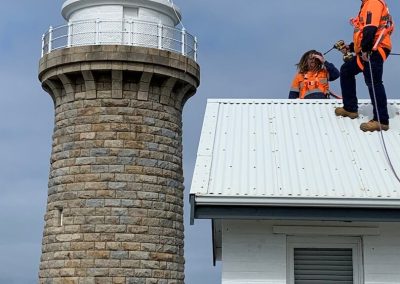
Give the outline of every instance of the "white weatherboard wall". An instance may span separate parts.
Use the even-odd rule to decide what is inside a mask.
[[[381,235],[373,237],[373,236],[364,238],[364,259],[366,284],[385,284],[387,283],[396,284],[400,283],[400,224],[396,223],[385,223],[380,225]]]
[[[229,221],[223,220],[222,225],[222,284],[287,284],[287,240],[295,236],[316,240],[329,237],[342,238],[360,237],[362,241],[364,284],[400,284],[400,223],[353,223],[331,222],[253,221]],[[332,233],[333,230],[327,230],[326,227],[336,227],[340,226],[340,233]],[[313,225],[312,234],[307,234],[307,230],[301,230],[302,227],[308,228]],[[288,233],[277,232],[277,228],[284,228]],[[288,230],[286,227],[296,226],[297,230]],[[322,233],[325,231],[330,233]]]
[[[267,222],[253,221],[223,221],[222,230],[222,284],[286,284],[286,236],[273,234],[272,229],[272,224]]]

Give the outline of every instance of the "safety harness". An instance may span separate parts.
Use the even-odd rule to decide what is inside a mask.
[[[375,38],[372,50],[374,51],[378,51],[384,61],[387,59],[387,54],[382,46],[382,42],[386,39],[386,37],[391,35],[394,29],[394,23],[391,15],[390,14],[389,9],[384,0],[379,0],[384,6],[383,11]],[[361,59],[360,52],[360,48],[362,37],[363,30],[367,25],[361,15],[361,10],[358,16],[350,19],[350,23],[354,28],[354,37],[355,49],[357,56],[357,63],[361,70],[364,70],[364,65]],[[368,15],[367,20],[368,22]]]
[[[307,96],[313,93],[323,93],[327,96],[329,92],[328,77],[327,72],[323,70],[320,71],[316,72],[312,72],[310,71],[305,74],[300,74],[301,78],[299,78],[299,99],[303,99]]]

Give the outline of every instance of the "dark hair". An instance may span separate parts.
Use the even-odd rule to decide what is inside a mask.
[[[307,61],[311,55],[317,54],[318,55],[322,56],[322,53],[319,52],[315,50],[310,50],[305,53],[302,56],[298,64],[296,64],[298,71],[303,74],[308,72],[308,65]],[[316,64],[316,66],[315,71],[319,71],[323,66],[323,64],[318,60]]]

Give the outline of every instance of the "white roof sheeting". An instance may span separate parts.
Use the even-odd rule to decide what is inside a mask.
[[[343,104],[338,100],[225,100],[214,99],[208,100],[191,189],[191,194],[195,196],[195,203],[205,205],[249,205],[316,206],[391,208],[400,206],[400,184],[390,169],[384,153],[378,132],[364,133],[359,128],[359,124],[372,118],[372,107],[369,100],[360,101],[359,112],[361,117],[353,120],[334,116],[334,108]],[[400,100],[389,101],[390,130],[383,134],[390,157],[396,171],[400,174]]]

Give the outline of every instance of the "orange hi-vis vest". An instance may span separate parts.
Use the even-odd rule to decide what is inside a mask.
[[[328,74],[327,70],[323,69],[317,72],[310,71],[304,74],[300,73],[296,74],[296,75],[292,83],[291,90],[295,92],[299,92],[299,99],[303,99],[307,96],[314,93],[323,93],[328,95],[329,91]]]
[[[374,26],[378,28],[375,37],[373,50],[378,50],[382,56],[385,61],[386,55],[382,48],[385,48],[391,51],[392,45],[390,37],[393,31],[394,27],[392,18],[389,12],[389,9],[384,0],[363,0],[360,11],[357,17],[350,20],[352,25],[354,26],[353,43],[354,41],[354,49],[357,55],[361,52],[361,44],[363,36],[363,29],[368,26]]]

